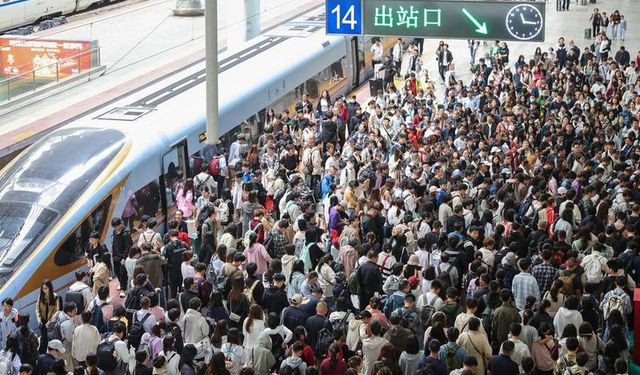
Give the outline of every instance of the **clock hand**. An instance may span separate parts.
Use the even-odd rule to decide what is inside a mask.
[[[521,13],[520,12],[520,17],[523,24],[527,24],[527,21],[525,19],[523,14]]]

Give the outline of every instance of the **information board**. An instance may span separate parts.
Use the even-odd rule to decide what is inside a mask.
[[[353,35],[357,34],[357,30],[361,30],[364,35],[384,36],[473,39],[489,39],[523,41],[544,41],[545,33],[545,2],[462,1],[399,0],[327,0],[327,33]]]

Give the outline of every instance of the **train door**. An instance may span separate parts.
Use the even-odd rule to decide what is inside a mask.
[[[181,186],[185,183],[186,179],[190,177],[189,170],[189,159],[187,149],[187,142],[184,140],[178,143],[162,156],[162,173],[160,177],[160,181],[162,210],[165,217],[165,223],[175,217],[175,213],[177,209],[177,199],[182,199],[177,196]]]
[[[355,88],[360,85],[360,61],[359,44],[358,37],[351,37],[350,42],[350,51],[352,64],[351,65],[352,73],[352,78],[351,87]]]

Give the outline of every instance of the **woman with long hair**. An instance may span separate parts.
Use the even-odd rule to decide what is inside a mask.
[[[224,320],[229,320],[229,313],[227,309],[223,303],[223,295],[220,291],[216,290],[211,293],[207,312],[207,316],[215,321]]]
[[[305,268],[304,262],[299,259],[294,261],[291,275],[289,284],[287,290],[287,296],[290,301],[295,294],[300,294],[302,285],[306,279],[305,272],[304,268]]]
[[[197,348],[192,344],[186,344],[183,349],[183,351],[180,359],[179,364],[180,375],[197,375],[197,367],[194,360],[197,354]]]
[[[549,291],[547,291],[543,297],[543,301],[545,300],[550,302],[549,306],[546,310],[547,314],[553,319],[559,310],[565,304],[566,296],[560,292],[563,287],[565,283],[558,279],[553,282],[551,287]]]
[[[337,343],[333,343],[329,346],[328,355],[321,363],[319,370],[319,375],[344,375],[348,367],[347,363],[344,360],[340,354],[341,352],[340,348]]]
[[[206,375],[231,375],[230,371],[226,367],[226,359],[224,353],[220,352],[215,352],[213,355],[211,360],[205,372]]]
[[[228,329],[227,322],[225,319],[216,321],[213,335],[211,337],[211,343],[214,348],[214,351],[219,351],[224,343],[227,341]]]
[[[229,327],[242,328],[243,324],[242,324],[247,316],[249,311],[249,303],[247,298],[244,294],[245,282],[244,278],[242,277],[242,273],[238,272],[238,276],[234,275],[231,280],[231,289],[228,296],[227,304],[229,311]]]
[[[190,218],[195,211],[194,200],[194,186],[193,179],[187,178],[182,186],[178,190],[176,196],[176,200],[177,208],[183,212],[185,218]]]
[[[248,315],[243,324],[242,330],[244,338],[243,346],[249,350],[251,350],[257,343],[258,338],[259,334],[263,332],[266,328],[265,324],[263,311],[261,305],[254,304],[250,306]]]
[[[36,316],[38,325],[39,325],[41,334],[40,339],[39,353],[44,354],[47,350],[48,338],[46,325],[58,311],[62,310],[62,299],[53,289],[52,283],[48,278],[42,281],[38,298],[36,304]]]

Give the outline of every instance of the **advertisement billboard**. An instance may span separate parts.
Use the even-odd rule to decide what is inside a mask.
[[[0,37],[0,75],[4,78],[21,76],[35,71],[36,78],[62,78],[79,73],[92,67],[93,53],[93,45],[92,41],[42,39],[30,40],[25,38],[7,37]]]

